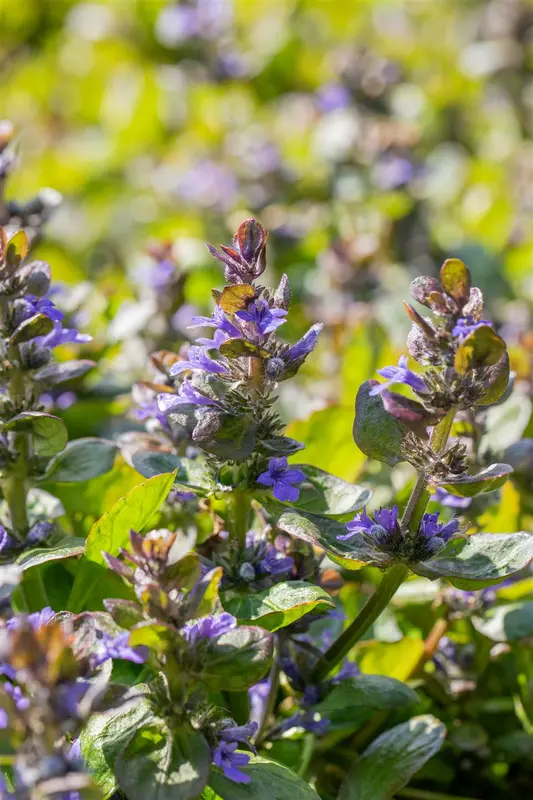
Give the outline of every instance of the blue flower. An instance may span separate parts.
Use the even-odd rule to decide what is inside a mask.
[[[53,302],[47,297],[39,297],[30,294],[25,296],[24,299],[27,305],[27,312],[24,318],[29,318],[35,314],[40,313],[45,315],[55,322],[60,322],[64,317],[64,312],[57,308]]]
[[[169,393],[162,393],[157,396],[157,402],[159,411],[165,414],[170,412],[174,409],[181,405],[187,404],[191,404],[203,406],[217,406],[218,404],[215,400],[200,392],[189,380],[184,380],[180,387],[177,394]]]
[[[93,655],[91,659],[91,665],[94,669],[110,659],[119,659],[129,661],[133,663],[140,664],[145,662],[148,656],[148,648],[144,646],[131,647],[128,643],[130,633],[126,631],[114,637],[105,632],[98,645],[97,651]]]
[[[452,335],[462,342],[467,336],[480,327],[484,326],[488,326],[492,327],[492,322],[485,320],[474,321],[472,317],[469,315],[465,318],[459,318],[456,323],[456,324],[452,330]]]
[[[370,538],[375,545],[382,546],[386,544],[391,536],[397,534],[398,530],[398,507],[394,506],[391,508],[383,508],[375,512],[373,520],[367,513],[366,509],[356,514],[352,521],[348,522],[346,526],[348,533],[337,536],[338,541],[349,541],[358,534],[362,534]]]
[[[235,316],[244,321],[253,324],[258,332],[263,336],[274,331],[286,321],[287,311],[283,309],[269,306],[268,302],[264,298],[260,298],[249,304],[246,310],[238,311]]]
[[[93,340],[89,334],[81,334],[75,329],[63,328],[61,321],[55,321],[53,330],[49,333],[43,336],[36,337],[34,341],[37,345],[51,349],[62,345],[87,343]]]
[[[236,619],[230,613],[224,612],[220,614],[205,616],[188,622],[182,629],[181,632],[189,644],[194,644],[200,640],[205,640],[219,637],[233,629],[236,625]]]
[[[280,732],[285,732],[294,728],[300,728],[317,736],[321,736],[327,733],[329,723],[328,719],[322,716],[317,712],[310,709],[308,710],[299,710],[284,721],[279,728]]]
[[[43,626],[48,624],[55,615],[55,611],[51,607],[47,606],[41,610],[27,615],[14,616],[6,622],[7,629],[11,631],[16,630],[20,627],[22,623],[29,623],[33,630],[38,630]]]
[[[212,754],[212,759],[215,766],[222,770],[226,778],[236,783],[246,784],[250,782],[250,776],[242,772],[240,768],[247,766],[250,760],[250,756],[246,753],[236,752],[238,746],[237,742],[228,743],[224,741],[220,741]]]
[[[315,348],[318,338],[323,328],[323,323],[317,323],[312,326],[297,343],[290,348],[285,358],[286,362],[289,363],[300,360],[310,354]]]
[[[207,354],[205,348],[198,346],[190,345],[187,355],[187,360],[175,363],[170,370],[170,375],[175,376],[186,370],[203,370],[215,374],[225,374],[229,371],[223,364],[210,358]]]
[[[224,311],[220,306],[216,306],[212,316],[208,317],[204,316],[193,316],[190,327],[197,327],[199,326],[212,327],[227,334],[231,338],[236,338],[241,336],[241,332],[226,316]]]
[[[425,513],[420,524],[419,532],[425,539],[425,548],[429,554],[434,554],[443,548],[448,542],[459,530],[460,526],[458,520],[454,518],[446,524],[438,522],[439,512]]]
[[[18,711],[24,711],[30,706],[30,700],[26,697],[24,695],[20,686],[16,686],[9,681],[5,681],[2,688],[13,700]]]
[[[200,337],[196,339],[196,342],[201,345],[208,349],[215,350],[219,350],[221,345],[228,340],[228,335],[225,331],[221,330],[215,330],[214,335],[212,339],[205,337]]]
[[[256,752],[255,748],[250,744],[249,739],[257,733],[258,728],[258,724],[252,721],[240,726],[236,726],[230,724],[218,731],[218,738],[229,743],[234,742],[247,744],[251,747],[254,753]]]
[[[405,384],[411,387],[415,392],[422,393],[427,392],[427,388],[423,379],[417,374],[408,368],[408,360],[406,356],[400,356],[398,366],[388,366],[378,370],[378,374],[386,379],[386,382],[375,386],[370,390],[370,395],[375,395],[379,394],[390,385],[395,384]]]
[[[301,470],[288,467],[287,458],[283,457],[279,458],[274,457],[269,459],[269,463],[268,470],[264,472],[257,478],[257,482],[263,485],[273,487],[273,494],[275,498],[281,501],[296,502],[299,496],[299,489],[292,485],[305,480],[306,476]]]

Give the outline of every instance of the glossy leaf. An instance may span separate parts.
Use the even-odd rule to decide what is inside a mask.
[[[52,456],[61,451],[66,446],[68,439],[67,429],[63,421],[57,417],[43,412],[29,411],[18,414],[3,425],[3,432],[24,432],[32,435],[33,450],[37,456]]]
[[[239,769],[250,776],[250,782],[246,784],[237,784],[229,780],[217,770],[213,770],[209,782],[209,786],[201,796],[201,800],[247,800],[319,800],[319,796],[311,786],[299,777],[289,767],[259,756],[252,756],[248,765]]]
[[[299,498],[292,505],[302,510],[313,514],[337,516],[342,515],[350,515],[367,503],[371,496],[370,490],[343,480],[319,468],[303,464],[290,464],[291,468],[301,469],[306,476],[306,480],[297,485],[300,492]]]
[[[476,406],[482,407],[490,405],[497,402],[504,394],[509,386],[510,372],[510,362],[508,353],[506,351],[501,359],[493,366],[485,368],[482,383],[485,388],[481,396],[476,402]]]
[[[82,729],[81,740],[81,750],[84,761],[90,773],[106,795],[111,793],[116,788],[117,784],[114,772],[114,766],[118,755],[139,728],[149,724],[154,718],[149,702],[142,695],[143,686],[138,686],[134,692],[138,695],[133,702],[128,703],[123,709],[109,713],[92,715]]]
[[[418,574],[432,578],[445,577],[456,586],[463,589],[480,588],[498,583],[527,566],[533,558],[533,535],[523,532],[511,534],[476,534],[464,539],[457,539],[449,543],[445,550],[431,559],[417,564],[414,569]]]
[[[504,355],[506,351],[505,341],[488,325],[482,325],[467,336],[457,349],[454,364],[455,370],[461,374],[465,374],[472,370],[496,365]]]
[[[268,671],[273,653],[273,641],[270,633],[258,627],[240,626],[229,631],[211,642],[208,651],[208,657],[204,658],[195,671],[196,678],[206,684],[212,690],[239,691],[246,689],[263,678]]]
[[[222,594],[222,602],[225,609],[236,617],[241,622],[258,625],[270,631],[274,631],[293,623],[308,613],[313,611],[321,613],[335,607],[335,603],[327,592],[318,586],[300,581],[278,583],[263,591],[251,593],[241,593],[235,596],[230,593]]]
[[[494,641],[501,642],[516,641],[533,635],[533,601],[524,601],[509,604],[496,606],[490,609],[481,617],[474,617],[472,621],[476,629],[485,636]]]
[[[48,464],[45,478],[58,482],[74,482],[85,481],[107,473],[112,469],[117,449],[116,443],[104,439],[92,438],[80,438],[69,443],[64,450],[52,459]]]
[[[440,750],[444,740],[446,730],[444,725],[432,715],[417,716],[385,732],[375,739],[353,766],[341,789],[339,800],[388,800],[407,784],[411,777],[416,774],[427,761]]]
[[[149,521],[159,509],[170,491],[174,482],[176,473],[172,472],[156,476],[133,488],[127,495],[116,502],[92,527],[86,542],[86,558],[101,564],[104,562],[102,550],[112,555],[117,555],[120,548],[128,544],[130,530],[142,531]]]
[[[9,238],[5,246],[4,257],[9,272],[14,272],[20,265],[28,253],[29,247],[29,243],[28,238],[24,230],[21,229]]]
[[[455,258],[445,259],[440,271],[440,278],[442,286],[448,295],[452,297],[458,302],[461,308],[468,300],[470,295],[471,281],[471,276],[469,271],[465,265],[460,259]]]
[[[165,473],[177,470],[176,477],[176,483],[187,487],[187,489],[200,495],[205,494],[205,490],[211,487],[211,479],[203,459],[191,459],[180,457],[172,453],[160,452],[154,452],[146,450],[139,450],[132,455],[132,465],[145,477],[150,478]]]
[[[421,700],[416,692],[404,683],[396,679],[377,675],[362,675],[343,681],[331,691],[325,699],[314,708],[320,715],[328,720],[328,731],[346,728],[357,728],[368,719],[374,712],[405,708],[416,704]]]
[[[359,569],[366,564],[374,564],[380,566],[386,565],[390,560],[386,554],[373,548],[361,534],[356,535],[348,542],[339,541],[337,537],[348,533],[345,525],[329,518],[300,512],[286,511],[277,522],[277,528],[294,536],[324,549],[333,561],[348,569]]]
[[[406,460],[406,455],[404,445],[408,430],[407,426],[386,411],[379,395],[371,396],[370,391],[379,382],[371,380],[362,384],[358,392],[356,400],[356,412],[353,430],[354,441],[367,457],[388,463],[390,467],[401,461]]]
[[[493,491],[502,486],[513,471],[512,467],[506,464],[494,464],[474,475],[465,475],[456,477],[452,480],[449,479],[440,485],[449,492],[460,497],[472,497],[482,493]]]
[[[154,722],[150,725],[140,727],[129,740],[117,758],[115,769],[118,784],[130,800],[193,800],[198,797],[207,782],[210,770],[211,754],[209,747],[203,736],[185,722],[171,729],[161,721]]]
[[[84,375],[95,367],[95,362],[88,359],[82,359],[78,360],[71,360],[63,362],[49,364],[35,371],[34,375],[34,379],[44,386],[49,387],[55,386],[68,381],[74,380]]]
[[[36,337],[45,335],[49,333],[53,330],[53,322],[48,316],[39,313],[23,321],[15,330],[10,339],[11,344],[16,345],[27,342]]]
[[[50,562],[81,556],[83,554],[85,546],[85,540],[81,538],[67,538],[53,547],[47,548],[37,548],[24,552],[16,561],[17,565],[24,570]]]

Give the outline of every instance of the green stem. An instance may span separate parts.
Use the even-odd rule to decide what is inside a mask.
[[[29,439],[26,433],[19,432],[10,434],[10,440],[15,456],[15,461],[11,465],[8,473],[2,481],[2,490],[10,513],[12,533],[17,540],[23,541],[28,531],[29,527],[27,512],[27,490],[26,481],[29,452]],[[9,391],[11,399],[18,411],[24,402],[25,394],[24,374],[20,366],[20,354],[18,346],[11,346],[9,356],[14,368],[10,382]]]
[[[399,563],[389,568],[385,573],[378,587],[357,616],[326,652],[313,671],[311,678],[311,683],[320,683],[328,674],[344,657],[361,638],[384,610],[401,584],[406,579],[409,570],[406,565]]]
[[[298,777],[305,778],[312,760],[315,742],[315,737],[313,733],[309,733],[304,737],[304,741],[302,750],[301,763],[298,772]]]
[[[257,734],[255,738],[256,743],[260,743],[263,737],[269,719],[274,711],[279,688],[280,668],[278,654],[276,651],[269,675],[270,685],[270,689],[264,711]]]
[[[250,522],[251,508],[249,495],[245,492],[238,490],[234,490],[231,494],[228,505],[228,515],[230,526],[230,537],[237,540],[240,546],[244,549],[246,542],[246,534],[249,529]]]

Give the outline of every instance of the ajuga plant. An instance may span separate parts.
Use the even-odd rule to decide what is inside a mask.
[[[303,446],[286,435],[275,405],[279,383],[294,376],[317,342],[321,326],[315,325],[295,344],[284,343],[279,333],[290,311],[290,289],[285,275],[274,291],[260,284],[266,264],[266,231],[253,219],[240,224],[231,245],[209,250],[225,267],[226,286],[213,291],[214,312],[192,321],[209,332],[180,353],[158,352],[151,359],[159,374],[144,415],[149,431],[122,438],[121,448],[144,479],[96,520],[83,546],[56,555],[70,581],[66,599],[52,583],[58,567],[47,569],[34,558],[21,583],[30,597],[37,577],[60,613],[34,628],[33,617],[10,617],[6,607],[4,691],[17,707],[6,706],[5,730],[9,745],[5,789],[17,797],[86,795],[96,789],[103,797],[171,800],[318,800],[390,800],[441,747],[446,727],[429,713],[432,697],[424,678],[432,675],[432,691],[455,693],[468,684],[472,653],[456,642],[456,625],[474,625],[491,635],[495,622],[486,619],[501,584],[526,567],[533,555],[533,537],[527,533],[473,533],[465,519],[428,510],[428,503],[443,494],[461,499],[499,490],[512,468],[501,463],[474,470],[463,442],[454,437],[455,416],[487,407],[503,397],[509,383],[509,362],[504,341],[483,317],[482,298],[463,263],[453,258],[442,266],[440,281],[422,277],[413,283],[413,295],[432,315],[406,307],[413,322],[405,357],[362,385],[357,395],[354,439],[364,454],[392,466],[406,461],[416,473],[405,507],[372,508],[370,491],[303,463],[289,461]],[[439,600],[426,641],[410,643],[415,655],[402,677],[419,679],[420,693],[365,661],[365,640],[402,590],[421,577],[437,584]],[[349,602],[358,570],[380,577],[367,602]],[[30,726],[29,744],[17,754],[17,735]],[[3,604],[17,575],[4,574]],[[51,751],[57,770],[52,775],[41,767]],[[59,698],[72,698],[77,688],[66,719]],[[24,631],[22,656],[18,630]],[[30,774],[27,763],[41,765]]]

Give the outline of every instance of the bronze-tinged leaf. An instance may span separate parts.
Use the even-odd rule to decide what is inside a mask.
[[[226,314],[235,314],[237,311],[244,310],[247,306],[255,297],[256,293],[254,287],[248,284],[234,284],[223,288],[218,304]]]
[[[18,230],[7,242],[5,248],[5,261],[10,270],[16,269],[21,263],[27,255],[29,248],[29,244],[27,236],[24,230]]]
[[[459,374],[465,374],[472,370],[496,365],[504,355],[506,351],[506,346],[504,341],[489,325],[483,325],[472,332],[462,342],[455,355],[454,368]]]
[[[430,293],[428,297],[428,303],[433,311],[436,313],[445,313],[449,310],[444,295],[441,293],[436,291]]]
[[[445,259],[440,271],[440,277],[442,285],[447,294],[454,298],[461,307],[469,300],[471,284],[471,276],[470,272],[464,263],[458,258]]]
[[[168,350],[163,350],[152,353],[150,357],[152,363],[161,373],[167,374],[171,367],[176,363],[181,360],[180,356]]]
[[[260,358],[266,359],[270,357],[270,352],[255,344],[246,340],[239,338],[233,338],[224,342],[219,349],[220,354],[230,359],[245,356],[245,357]]]
[[[239,225],[234,238],[234,243],[238,248],[243,257],[248,263],[253,264],[260,255],[266,244],[268,233],[255,219],[251,218],[246,220]]]
[[[427,338],[434,339],[435,337],[435,332],[431,326],[414,308],[414,307],[405,301],[404,301],[403,305],[408,315],[413,322],[423,331]]]

